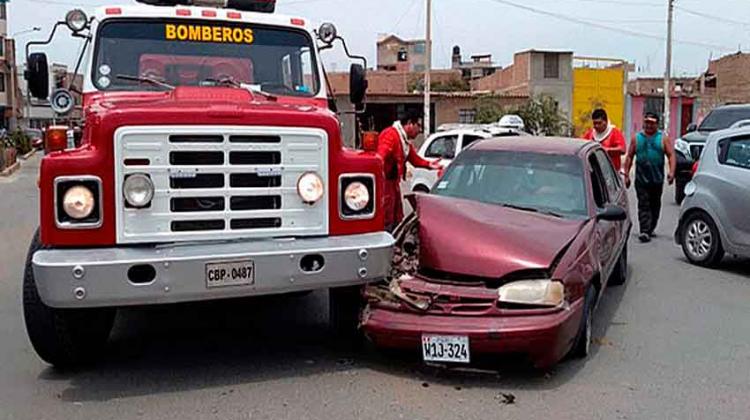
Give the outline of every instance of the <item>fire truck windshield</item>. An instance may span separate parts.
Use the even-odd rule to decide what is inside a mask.
[[[107,21],[101,25],[98,32],[91,77],[95,88],[105,91],[164,90],[157,84],[137,80],[146,78],[173,86],[203,86],[218,81],[230,81],[229,85],[246,84],[255,89],[276,95],[315,96],[320,86],[312,39],[307,32],[293,29],[255,25],[250,23],[175,19],[124,19]]]

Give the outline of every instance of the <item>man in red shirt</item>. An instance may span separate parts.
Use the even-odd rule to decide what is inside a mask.
[[[411,141],[421,133],[421,117],[415,113],[409,113],[405,116],[381,132],[378,138],[378,144],[376,153],[383,161],[385,177],[384,206],[386,230],[392,231],[404,217],[402,198],[400,187],[401,180],[405,179],[407,162],[411,163],[413,166],[438,170],[443,166],[437,161],[428,161],[418,155]]]
[[[582,139],[599,142],[608,154],[612,160],[616,170],[619,172],[621,168],[621,157],[626,151],[626,144],[625,139],[621,131],[609,122],[607,114],[604,109],[595,109],[592,114],[593,127],[586,132]]]

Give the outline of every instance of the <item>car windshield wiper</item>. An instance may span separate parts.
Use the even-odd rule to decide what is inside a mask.
[[[172,90],[176,88],[169,84],[157,79],[151,77],[145,76],[136,76],[124,74],[119,74],[115,76],[117,79],[147,83],[167,89]]]
[[[227,78],[218,79],[210,78],[204,79],[201,83],[202,87],[207,84],[215,86],[220,86],[220,85],[233,87],[248,90],[253,94],[257,94],[262,96],[271,101],[276,101],[277,97],[274,95],[264,91],[256,85],[253,85],[240,82],[232,78],[227,77]]]
[[[531,212],[543,214],[553,216],[558,218],[562,218],[564,217],[560,214],[552,211],[539,209],[537,208],[520,206],[511,204],[501,204],[502,207],[510,208],[518,210]]]

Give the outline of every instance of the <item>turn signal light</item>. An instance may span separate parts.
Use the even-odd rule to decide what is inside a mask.
[[[65,150],[68,143],[67,134],[68,126],[51,126],[46,130],[45,139],[45,152],[49,152]]]

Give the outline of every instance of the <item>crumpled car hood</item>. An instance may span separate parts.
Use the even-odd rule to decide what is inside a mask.
[[[498,279],[516,271],[535,269],[548,269],[554,262],[557,256],[572,240],[580,230],[586,220],[573,220],[507,208],[501,206],[454,198],[420,194],[414,199],[419,218],[420,256],[420,267],[446,273]]]

